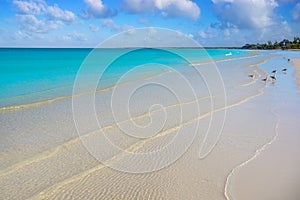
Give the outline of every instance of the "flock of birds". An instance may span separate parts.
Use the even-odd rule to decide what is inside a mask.
[[[272,75],[270,75],[270,79],[271,77],[272,82],[276,81],[276,74],[277,70],[276,69],[272,71]],[[268,80],[268,78],[267,75],[264,79],[260,79],[266,83]],[[253,78],[254,78],[254,74],[249,74],[248,77]],[[287,71],[287,69],[285,68],[281,70],[283,71],[281,72],[286,73]],[[290,59],[287,60],[290,61]]]
[[[273,70],[272,73],[272,75],[270,77],[272,81],[276,81],[276,74],[277,70]],[[265,78],[261,80],[265,82],[268,80],[268,77],[265,77]],[[254,74],[249,74],[251,75],[247,75],[249,76],[247,77],[254,78]],[[281,70],[283,71],[281,72],[286,73],[287,69],[285,68]]]

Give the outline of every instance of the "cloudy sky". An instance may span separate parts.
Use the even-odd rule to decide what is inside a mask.
[[[161,27],[176,30],[194,39],[204,46],[240,46],[246,43],[252,43],[281,40],[285,38],[291,39],[300,35],[300,0],[294,0],[60,0],[0,0],[0,46],[31,47],[92,47],[109,37],[117,33],[134,28],[149,27]]]

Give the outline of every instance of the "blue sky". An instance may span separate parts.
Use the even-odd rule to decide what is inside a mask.
[[[285,38],[292,39],[300,34],[300,0],[62,0],[0,0],[0,46],[5,47],[92,47],[114,34],[134,28],[149,27],[159,27],[173,29],[193,38],[204,46],[240,46],[246,43],[253,43],[270,41],[279,41]]]

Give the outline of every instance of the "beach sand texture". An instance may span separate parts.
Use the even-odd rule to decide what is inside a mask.
[[[295,70],[296,83],[298,87],[299,89],[300,87],[300,60],[298,59],[294,59],[293,61],[292,59],[293,66]]]
[[[149,114],[158,122],[163,119],[163,113],[167,112],[168,118],[162,131],[146,139],[134,138],[124,134],[115,122],[108,106],[110,101],[111,90],[97,92],[95,97],[97,117],[106,135],[114,144],[133,153],[155,151],[163,147],[176,136],[176,130],[183,126],[188,134],[198,122],[199,129],[190,148],[175,162],[169,166],[158,171],[147,173],[128,173],[112,169],[102,164],[88,152],[81,139],[97,140],[98,127],[89,126],[90,116],[81,116],[81,125],[86,131],[83,138],[79,139],[73,120],[71,99],[64,99],[40,106],[34,106],[24,109],[1,111],[0,118],[1,122],[0,187],[1,199],[203,199],[211,200],[232,199],[283,199],[296,200],[300,195],[298,188],[300,184],[299,158],[300,148],[299,122],[300,112],[300,99],[292,74],[293,69],[289,66],[287,74],[278,72],[276,83],[269,81],[265,84],[261,79],[268,75],[274,63],[289,65],[280,53],[260,57],[226,61],[217,63],[222,76],[227,95],[227,105],[218,104],[212,109],[210,105],[212,98],[202,82],[197,85],[196,99],[187,99],[183,102],[178,102],[162,88],[153,87],[141,92],[132,103],[130,120],[126,112],[120,109],[120,123],[129,128],[132,121],[141,125],[149,124]],[[205,158],[199,159],[199,150],[205,137],[206,131],[217,132],[219,127],[209,127],[211,116],[217,117],[226,110],[226,116],[222,133],[214,149]],[[181,90],[185,89],[182,85],[178,84],[173,73],[167,73],[160,76],[150,77],[151,81],[166,81]],[[106,152],[108,162],[116,165],[126,159],[123,154],[112,156],[110,151]],[[298,84],[300,84],[300,60],[293,60]],[[148,114],[148,106],[158,101],[166,108],[157,107]],[[128,89],[138,82],[120,86],[125,94]],[[145,167],[155,165],[146,160],[141,160],[140,165]],[[179,110],[182,106],[187,114],[180,120]],[[201,113],[195,111],[193,106],[198,101]],[[187,76],[194,76],[192,71],[186,71]],[[247,77],[250,73],[255,75],[254,79]],[[198,66],[204,70],[206,66]]]
[[[274,128],[275,134],[271,141],[258,150],[259,156],[254,155],[251,160],[251,162],[245,162],[238,166],[233,170],[232,185],[232,192],[231,199],[293,199],[299,199],[300,195],[299,189],[300,179],[300,173],[299,168],[300,164],[300,160],[299,156],[300,152],[299,119],[300,108],[299,105],[299,95],[296,94],[298,90],[291,91],[287,89],[288,85],[278,83],[273,89],[278,94],[273,97],[282,103],[275,105],[272,111],[276,117],[277,122]],[[299,74],[300,64],[299,59],[292,60],[293,65],[292,66],[295,71],[294,75],[296,78],[295,82],[299,84],[300,77]],[[287,96],[282,94],[290,94]]]

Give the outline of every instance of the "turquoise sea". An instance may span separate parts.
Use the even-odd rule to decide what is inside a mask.
[[[97,49],[95,50],[86,48],[82,49],[66,48],[68,49],[42,48],[0,48],[0,108],[22,105],[45,101],[58,98],[71,96],[76,75],[82,64],[85,60],[88,69],[84,72],[87,78],[95,73],[99,69],[107,68],[104,72],[99,85],[99,89],[102,89],[113,86],[120,78],[124,74],[137,66],[148,64],[147,70],[134,72],[135,74],[130,76],[132,79],[141,78],[161,73],[165,70],[154,64],[157,64],[169,66],[178,70],[183,70],[190,67],[186,59],[190,62],[195,63],[209,62],[211,60],[221,60],[234,58],[244,56],[249,56],[252,52],[243,50],[221,49],[208,49],[208,50],[192,48],[150,49]],[[97,60],[86,59],[92,51]],[[108,67],[106,63],[111,63]]]

